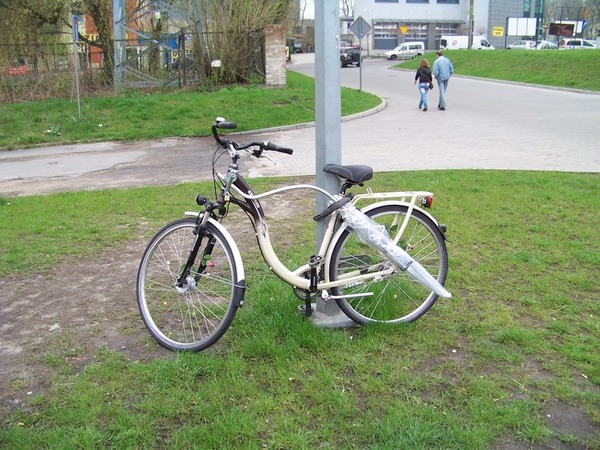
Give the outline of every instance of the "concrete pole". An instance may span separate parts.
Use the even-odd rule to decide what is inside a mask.
[[[339,192],[340,184],[337,176],[323,172],[322,168],[328,163],[341,164],[341,94],[339,40],[339,6],[337,1],[325,0],[315,0],[315,62],[316,100],[315,104],[316,114],[316,178],[318,186],[333,194]],[[318,298],[316,308],[311,317],[314,323],[318,326],[333,328],[341,328],[353,325],[353,321],[347,318],[341,311],[334,300],[324,301]],[[322,211],[327,205],[327,199],[319,195],[317,199],[317,212]],[[321,222],[318,225],[318,244],[322,241],[326,224]]]
[[[113,0],[113,25],[114,47],[114,64],[113,71],[114,85],[118,88],[124,85],[126,77],[126,46],[125,13],[125,8],[124,4],[125,0]]]

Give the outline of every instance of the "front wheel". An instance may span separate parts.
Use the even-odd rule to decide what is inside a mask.
[[[229,327],[243,299],[244,291],[244,279],[239,279],[241,261],[236,262],[235,253],[226,235],[213,224],[209,222],[204,230],[197,234],[198,226],[195,219],[185,218],[164,226],[150,242],[141,260],[137,278],[137,301],[142,318],[151,335],[163,346],[172,350],[200,351],[209,347],[218,341]],[[182,283],[177,284],[197,239],[200,239],[198,251],[192,267]]]
[[[402,323],[415,321],[428,311],[438,299],[437,294],[413,280],[407,273],[399,269],[375,248],[362,242],[354,231],[347,227],[336,239],[329,267],[329,277],[331,281],[372,273],[382,273],[368,282],[352,282],[331,290],[335,296],[348,296],[336,299],[339,308],[350,318],[360,324],[375,322]],[[444,236],[436,224],[425,214],[417,210],[413,210],[406,227],[398,243],[413,259],[421,264],[442,286],[447,278],[448,258]],[[394,240],[408,212],[407,205],[389,204],[376,207],[364,213],[374,221],[385,227],[390,237]]]

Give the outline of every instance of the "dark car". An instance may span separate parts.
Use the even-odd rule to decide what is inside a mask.
[[[346,48],[340,50],[340,57],[341,67],[345,67],[349,65],[355,65],[360,68],[361,60],[361,53],[360,49],[356,48]]]

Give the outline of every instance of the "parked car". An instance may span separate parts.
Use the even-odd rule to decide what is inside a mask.
[[[536,47],[536,42],[532,40],[519,40],[510,45],[505,49],[510,50],[534,50]]]
[[[392,50],[384,52],[385,57],[389,60],[404,59],[412,59],[418,56],[422,56],[425,52],[425,46],[424,42],[406,42],[395,48]]]
[[[559,49],[595,49],[596,45],[594,42],[579,38],[569,38],[565,39],[562,39],[559,45]]]
[[[350,48],[340,49],[340,63],[342,68],[351,65],[355,65],[358,67],[360,67],[362,56],[361,58],[361,53],[360,49],[356,48],[348,47]]]
[[[536,46],[536,50],[541,50],[558,49],[558,48],[557,44],[554,43],[549,41],[539,41]]]

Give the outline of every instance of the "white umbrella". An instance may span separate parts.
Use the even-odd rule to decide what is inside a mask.
[[[340,208],[340,212],[343,218],[346,222],[357,234],[362,241],[377,248],[395,264],[402,270],[407,272],[412,277],[423,286],[433,291],[438,295],[445,298],[449,298],[452,296],[420,263],[416,261],[404,250],[392,242],[384,226],[378,224],[355,207],[349,203]]]

